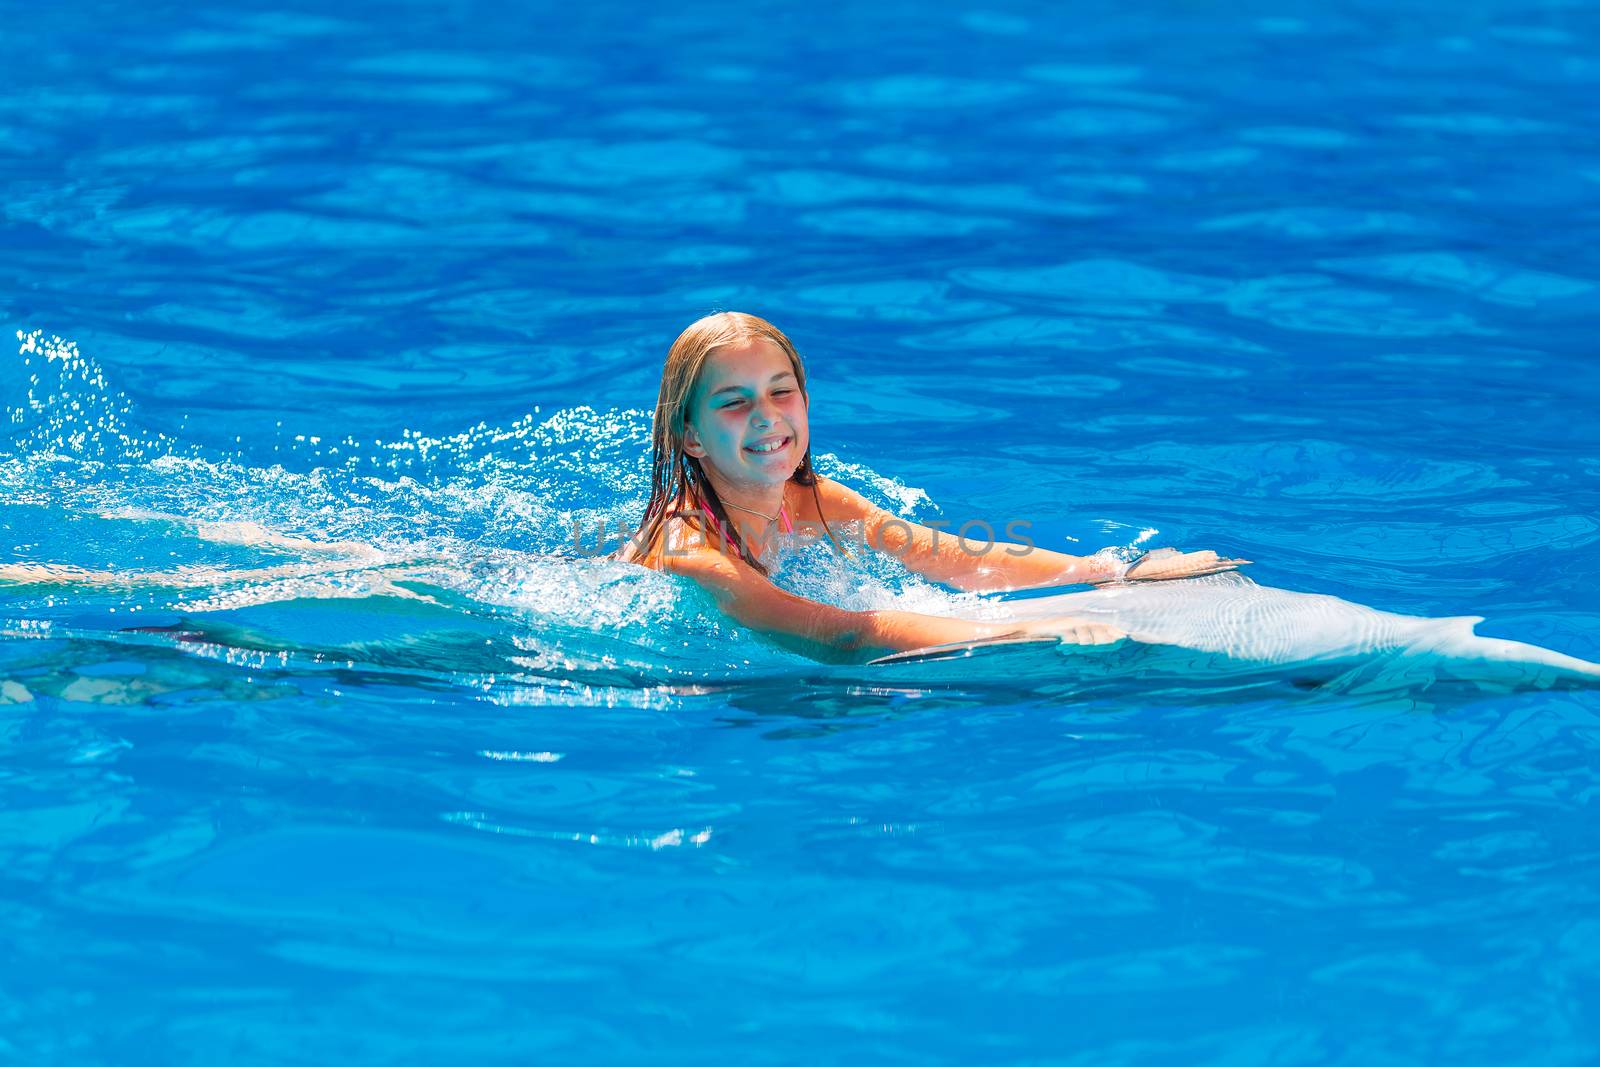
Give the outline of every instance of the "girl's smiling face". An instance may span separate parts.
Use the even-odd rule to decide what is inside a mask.
[[[684,438],[684,452],[700,461],[707,472],[729,483],[754,487],[769,487],[789,480],[809,446],[807,404],[787,354],[767,340],[757,339],[716,349],[706,359],[691,398]]]

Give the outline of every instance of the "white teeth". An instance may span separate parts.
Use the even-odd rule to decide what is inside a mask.
[[[769,452],[774,451],[786,444],[788,438],[784,438],[762,445],[748,446],[748,450],[755,452]]]

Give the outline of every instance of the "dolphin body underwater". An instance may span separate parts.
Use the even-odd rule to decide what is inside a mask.
[[[1016,621],[1075,615],[1127,631],[1133,641],[1109,646],[1058,645],[1053,639],[1025,638],[944,646],[882,657],[873,664],[901,669],[950,660],[989,659],[986,665],[965,664],[985,674],[988,666],[1013,677],[1034,676],[1048,654],[1065,655],[1088,676],[1231,680],[1243,675],[1266,675],[1309,686],[1353,690],[1426,687],[1436,682],[1464,683],[1489,690],[1600,687],[1600,665],[1535,645],[1477,635],[1473,630],[1482,617],[1420,617],[1384,612],[1329,595],[1295,592],[1259,585],[1238,572],[1189,579],[1110,586],[1074,593],[1003,602]]]
[[[1100,646],[1067,645],[1054,638],[1006,638],[912,650],[876,658],[866,666],[824,666],[818,680],[1042,687],[1111,684],[1121,689],[1130,680],[1199,687],[1275,681],[1331,691],[1413,690],[1447,682],[1487,690],[1600,688],[1600,664],[1522,642],[1479,636],[1473,631],[1481,616],[1424,617],[1385,612],[1325,594],[1297,592],[1259,585],[1238,572],[1187,579],[1113,584],[1080,592],[991,599],[988,621],[1080,617],[1106,623],[1128,633],[1131,640]],[[459,644],[482,657],[487,624],[472,602],[424,580],[400,588],[386,579],[363,591],[380,603],[399,593],[410,599],[408,614],[392,618],[388,610],[362,613],[342,598],[337,640],[313,649],[303,616],[320,597],[300,591],[290,604],[245,609],[245,616],[205,625],[185,611],[184,632],[241,647],[346,653],[355,646],[414,656],[420,647],[439,648],[439,669],[461,669],[449,651]],[[561,674],[603,684],[662,685],[682,681],[682,671],[644,662],[585,670],[574,660]],[[73,583],[80,579],[74,568],[0,567],[0,583]]]

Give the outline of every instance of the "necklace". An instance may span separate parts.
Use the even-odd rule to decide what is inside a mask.
[[[720,501],[725,508],[733,508],[761,518],[769,522],[776,522],[783,509],[781,502],[779,512],[769,516],[758,511],[735,504],[724,499]]]

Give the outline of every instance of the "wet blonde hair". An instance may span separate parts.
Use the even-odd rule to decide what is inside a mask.
[[[665,524],[672,517],[703,512],[712,516],[733,541],[733,546],[745,562],[764,575],[768,569],[755,557],[734,523],[730,521],[698,459],[684,452],[684,435],[694,391],[709,357],[720,348],[764,339],[779,348],[789,359],[803,402],[809,403],[804,364],[791,341],[775,326],[760,317],[740,312],[726,311],[707,315],[688,326],[673,343],[665,359],[653,423],[650,495],[632,545],[624,543],[619,556],[652,566],[665,548]],[[811,488],[820,516],[822,512],[809,446],[789,480]],[[824,518],[824,529],[834,538]]]

